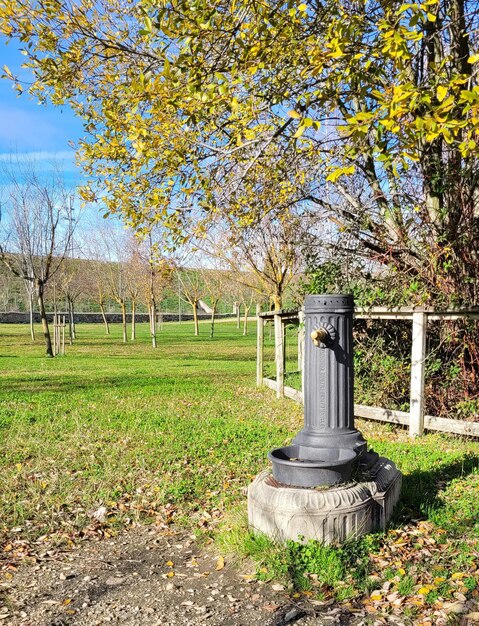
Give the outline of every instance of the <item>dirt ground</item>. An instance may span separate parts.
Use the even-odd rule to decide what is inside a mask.
[[[40,557],[35,564],[23,565],[3,578],[0,584],[0,626],[98,626],[107,624],[129,626],[282,626],[290,624],[302,626],[317,626],[330,624],[379,625],[387,622],[365,615],[361,608],[350,610],[332,605],[322,605],[308,599],[294,598],[278,584],[258,582],[215,553],[213,547],[200,547],[193,536],[181,531],[162,531],[152,527],[138,527],[106,540],[85,542],[76,549],[57,555]],[[407,622],[395,617],[388,623],[405,626]]]

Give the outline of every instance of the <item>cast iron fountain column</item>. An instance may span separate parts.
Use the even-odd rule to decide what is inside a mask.
[[[280,483],[302,486],[313,486],[333,484],[349,480],[354,464],[366,452],[366,443],[361,434],[354,426],[353,336],[352,331],[354,303],[352,295],[312,295],[306,297],[304,310],[305,316],[304,410],[304,427],[294,439],[292,445],[272,451],[269,456],[273,464],[273,474]]]
[[[305,303],[305,334],[306,340],[304,374],[304,427],[292,442],[303,446],[352,448],[360,453],[365,449],[366,443],[359,431],[354,426],[353,336],[352,329],[354,305],[352,296],[347,295],[335,296],[315,296],[307,296]]]

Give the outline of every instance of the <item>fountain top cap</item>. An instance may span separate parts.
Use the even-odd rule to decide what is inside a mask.
[[[341,311],[346,312],[353,311],[354,307],[354,299],[352,295],[348,294],[335,294],[333,295],[328,294],[324,295],[310,295],[306,296],[304,308],[306,313],[325,312],[339,312]]]

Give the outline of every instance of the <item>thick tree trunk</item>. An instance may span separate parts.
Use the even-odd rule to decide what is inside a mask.
[[[131,339],[132,341],[136,340],[136,301],[132,298],[131,305]]]
[[[278,311],[281,310],[282,306],[282,295],[277,293],[275,295],[274,293],[273,299],[274,311]]]
[[[197,302],[195,301],[192,306],[193,310],[194,324],[194,332],[195,336],[198,336],[199,334],[198,311],[197,313]]]
[[[49,357],[54,357],[53,352],[51,339],[49,327],[44,304],[44,285],[40,281],[36,281],[36,291],[43,332],[46,346],[46,355]]]
[[[105,330],[106,336],[110,334],[109,324],[105,313],[103,300],[100,300],[99,304],[105,328]]]
[[[126,305],[124,300],[123,299],[120,303],[121,307],[122,319],[123,343],[127,343],[128,339],[127,335],[127,331],[126,310]]]

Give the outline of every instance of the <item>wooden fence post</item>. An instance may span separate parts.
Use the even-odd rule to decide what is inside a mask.
[[[63,316],[61,328],[61,353],[64,357],[65,353],[65,327],[66,325],[65,316]]]
[[[264,344],[264,322],[263,318],[258,315],[257,320],[257,375],[256,380],[257,386],[261,386],[263,383],[263,366]]]
[[[424,395],[425,373],[426,343],[427,319],[427,314],[423,312],[413,312],[412,333],[411,372],[409,434],[412,437],[422,436],[424,432]]]
[[[284,335],[282,319],[280,315],[274,315],[275,345],[276,376],[276,383],[277,397],[279,398],[284,397]]]

